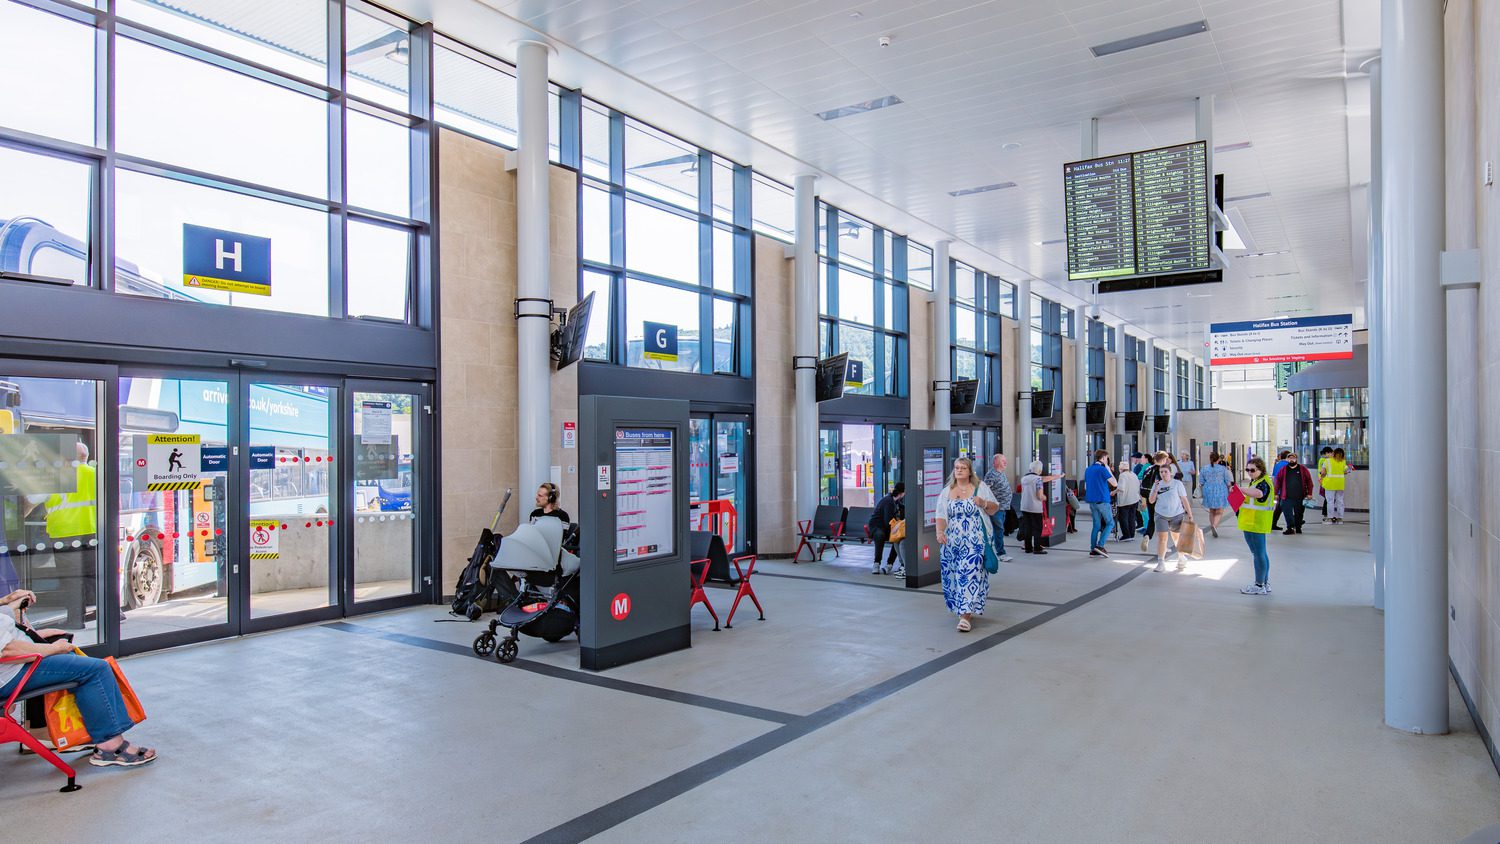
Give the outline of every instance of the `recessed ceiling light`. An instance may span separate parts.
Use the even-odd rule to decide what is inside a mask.
[[[853,10],[848,13],[848,17],[852,19],[858,19],[862,17],[863,13],[857,10]]]
[[[1286,254],[1290,254],[1291,249],[1284,249],[1284,250],[1250,253],[1234,256],[1238,258],[1251,258],[1262,257]]]
[[[1012,142],[1006,142],[1001,145],[1001,149],[1004,151],[1013,151],[1021,148],[1022,145],[1018,142]]]
[[[900,98],[894,95],[889,95],[875,99],[817,113],[818,117],[826,121],[868,112],[903,103]]]
[[[1230,197],[1226,198],[1225,203],[1238,202],[1262,198],[1266,198],[1272,195],[1268,192],[1262,192],[1253,194]]]
[[[1095,46],[1090,48],[1095,57],[1102,57],[1201,33],[1207,32],[1209,28],[1205,19],[1196,22],[1180,25]]]
[[[1214,153],[1220,153],[1245,149],[1251,148],[1254,145],[1249,141],[1235,143],[1222,145],[1214,147]]]
[[[1016,183],[1011,182],[998,183],[953,191],[948,192],[950,196],[958,197],[993,191],[1017,187]]]

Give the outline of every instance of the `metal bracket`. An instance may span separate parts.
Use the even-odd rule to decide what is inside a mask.
[[[529,297],[520,297],[514,300],[514,318],[519,319],[525,317],[538,317],[550,320],[552,315],[557,309],[553,307],[553,303],[551,299],[547,298]],[[522,303],[529,303],[532,302],[538,302],[545,303],[546,307],[545,312],[537,313],[522,313]]]
[[[952,380],[935,380],[931,382],[931,392],[948,391],[952,391]]]
[[[817,367],[817,356],[793,355],[792,362],[794,372],[798,370],[808,369],[816,371]]]
[[[1443,290],[1479,289],[1483,276],[1481,253],[1479,249],[1466,249],[1440,252],[1440,282]]]

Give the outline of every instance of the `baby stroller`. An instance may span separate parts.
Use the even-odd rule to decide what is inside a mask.
[[[513,662],[518,656],[518,637],[521,633],[556,643],[579,629],[579,599],[578,527],[552,517],[543,517],[530,524],[521,525],[505,539],[491,565],[492,581],[502,593],[503,610],[473,642],[473,651],[482,658],[494,654],[501,663]],[[497,627],[507,628],[510,632],[504,639],[497,636]]]

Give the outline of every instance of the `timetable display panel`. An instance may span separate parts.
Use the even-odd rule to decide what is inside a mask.
[[[1213,229],[1209,212],[1208,156],[1205,141],[1064,164],[1064,180],[1069,280],[1102,280],[1206,271],[1212,267]]]
[[[630,563],[674,554],[676,531],[674,456],[674,431],[670,429],[644,428],[618,428],[615,432],[615,501],[616,505],[615,540],[615,564]]]

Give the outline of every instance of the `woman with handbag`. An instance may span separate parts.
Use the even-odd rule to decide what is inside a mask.
[[[967,457],[955,459],[953,471],[939,497],[936,514],[937,541],[940,545],[940,571],[946,607],[960,617],[956,628],[960,633],[972,630],[972,616],[983,613],[989,588],[989,574],[997,571],[998,563],[990,533],[991,527],[990,515],[998,511],[1000,505],[986,485],[975,476],[972,463]]]
[[[111,665],[108,661],[75,654],[73,645],[63,630],[34,631],[18,622],[15,613],[36,600],[35,594],[26,590],[17,590],[0,599],[0,657],[11,658],[37,654],[42,658],[26,683],[36,687],[68,683],[78,683],[73,692],[84,726],[95,742],[95,749],[89,758],[90,765],[136,767],[155,761],[156,753],[153,749],[133,745],[125,740],[123,733],[136,725],[128,713]],[[27,663],[17,662],[0,662],[0,699],[7,698],[26,675]]]
[[[873,566],[872,574],[882,574],[881,558],[885,543],[891,542],[890,551],[883,570],[883,574],[891,574],[895,566],[900,540],[904,538],[904,523],[897,520],[904,518],[904,509],[901,503],[905,495],[904,482],[896,482],[890,493],[878,501],[867,527],[874,544]],[[902,528],[901,536],[897,537],[894,532],[899,524]]]
[[[1229,489],[1233,484],[1233,477],[1220,455],[1215,452],[1211,454],[1209,465],[1203,469],[1200,475],[1203,505],[1208,509],[1211,535],[1215,538],[1219,538],[1217,528],[1229,506]]]

